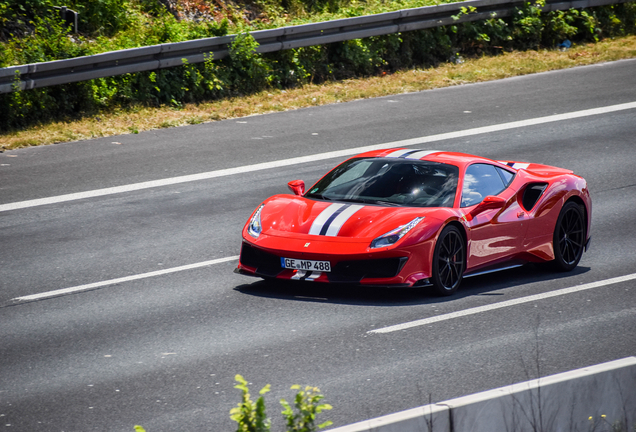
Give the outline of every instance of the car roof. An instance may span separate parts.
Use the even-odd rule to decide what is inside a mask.
[[[364,157],[374,157],[405,158],[417,160],[422,160],[450,164],[463,168],[468,165],[475,163],[486,163],[496,165],[509,170],[511,168],[500,162],[486,158],[465,153],[431,150],[424,150],[408,148],[390,148],[392,149],[378,150],[362,153],[355,156],[355,158]]]

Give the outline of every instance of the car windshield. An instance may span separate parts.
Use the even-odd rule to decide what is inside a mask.
[[[356,158],[347,161],[335,168],[319,181],[304,196],[308,198],[374,204],[417,207],[452,207],[456,193],[459,171],[456,166],[434,162],[393,158]]]

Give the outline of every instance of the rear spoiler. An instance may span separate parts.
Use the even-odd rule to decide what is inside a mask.
[[[573,171],[565,169],[547,165],[531,163],[527,163],[514,161],[497,161],[516,170],[522,169],[529,172],[540,175],[545,176],[549,176],[567,174],[573,174]]]

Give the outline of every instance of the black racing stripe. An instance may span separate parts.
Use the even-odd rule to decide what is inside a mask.
[[[330,216],[330,217],[325,223],[321,229],[319,235],[325,235],[330,225],[340,213],[341,213],[346,209],[352,205],[349,204],[345,205],[340,208]]]
[[[506,164],[507,166],[514,167],[514,163],[512,162],[510,162]]]
[[[312,272],[313,271],[307,271],[304,276],[302,276],[299,280],[305,281],[303,280],[306,280],[310,275],[311,277]]]
[[[398,157],[401,158],[405,158],[415,153],[422,151],[421,149],[416,149],[403,154],[400,156]]]

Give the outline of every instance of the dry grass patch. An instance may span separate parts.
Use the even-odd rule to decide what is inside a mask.
[[[73,121],[51,123],[16,132],[0,133],[0,150],[141,132],[146,130],[195,124],[245,116],[355,100],[418,91],[463,84],[487,81],[534,73],[636,57],[636,35],[623,38],[576,46],[567,51],[547,50],[504,53],[498,56],[467,59],[461,64],[448,63],[435,68],[406,70],[360,79],[353,79],[316,85],[312,84],[289,90],[271,90],[248,96],[220,100],[207,103],[185,105],[182,109],[137,107],[125,110],[117,110]]]

